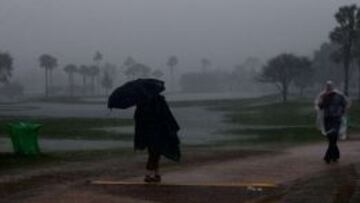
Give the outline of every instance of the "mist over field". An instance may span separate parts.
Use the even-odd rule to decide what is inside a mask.
[[[345,4],[358,3],[354,0],[303,0],[299,1],[277,0],[268,1],[238,0],[186,0],[178,1],[156,0],[106,0],[102,1],[90,0],[1,0],[0,5],[0,50],[9,52],[14,57],[14,71],[12,80],[20,82],[24,85],[26,91],[39,93],[43,91],[44,80],[43,71],[39,66],[38,58],[42,54],[50,54],[58,58],[58,67],[54,72],[53,85],[66,85],[67,81],[66,75],[62,69],[67,64],[91,64],[94,53],[99,50],[103,56],[103,62],[109,62],[120,67],[129,56],[150,67],[154,70],[158,69],[164,72],[164,79],[169,80],[168,68],[166,64],[167,57],[174,55],[178,57],[179,63],[176,68],[177,75],[191,71],[202,71],[201,59],[205,58],[211,61],[210,70],[231,70],[237,65],[244,63],[248,57],[256,57],[262,65],[270,58],[282,52],[289,52],[301,55],[312,56],[313,52],[324,42],[328,40],[328,33],[335,25],[333,16],[338,7]],[[124,78],[119,78],[114,85],[119,85]]]
[[[360,0],[0,0],[0,202],[169,202],[173,203],[196,202],[216,203],[261,202],[360,202],[360,43]]]

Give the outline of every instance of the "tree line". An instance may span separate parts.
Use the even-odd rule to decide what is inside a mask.
[[[282,95],[284,101],[286,101],[288,96],[290,86],[294,83],[303,89],[316,83],[322,83],[326,80],[330,80],[331,79],[343,85],[343,90],[345,95],[349,96],[350,92],[350,84],[354,70],[350,68],[353,64],[358,66],[358,96],[360,99],[360,7],[354,4],[355,5],[341,6],[335,15],[336,25],[329,34],[329,42],[323,44],[319,50],[314,53],[314,57],[311,62],[308,58],[301,56],[297,56],[288,53],[284,53],[274,57],[267,62],[259,76],[259,81],[274,84],[278,87]],[[343,75],[343,79],[341,81],[339,75]]]
[[[275,86],[280,92],[283,101],[287,101],[290,90],[294,89],[298,89],[301,97],[306,89],[323,85],[325,81],[332,80],[343,87],[344,94],[350,96],[350,91],[355,89],[357,84],[358,97],[360,100],[360,7],[354,4],[340,7],[334,16],[336,25],[329,33],[329,41],[322,44],[319,49],[314,52],[312,57],[301,56],[291,53],[281,53],[271,58],[262,66],[261,70],[257,72],[252,68],[250,72],[242,69],[248,65],[236,66],[232,71],[224,71],[214,70],[209,72],[201,71],[184,74],[181,78],[180,83],[184,90],[189,91],[223,91],[227,90],[234,91],[242,91],[244,87],[249,91],[253,91],[254,81],[271,84]],[[354,78],[356,65],[358,68],[357,74],[359,78]],[[260,89],[265,87],[259,87],[255,89]],[[241,84],[241,86],[236,86],[236,84]],[[246,60],[254,62],[254,57],[253,60]]]
[[[188,72],[177,77],[177,67],[179,63],[178,57],[174,55],[168,57],[164,64],[168,69],[170,90],[174,90],[178,82],[183,91],[203,92],[220,91],[255,91],[262,88],[257,84],[266,83],[274,85],[282,95],[282,100],[287,101],[290,90],[297,88],[301,96],[307,88],[322,84],[327,80],[332,80],[343,87],[344,92],[347,96],[356,89],[360,99],[360,7],[354,4],[340,7],[334,16],[336,25],[329,33],[329,41],[322,44],[314,53],[312,57],[301,56],[291,53],[281,53],[269,59],[264,65],[255,57],[248,58],[243,64],[237,65],[230,71],[215,69],[210,69],[213,65],[210,59],[204,58],[200,60],[201,71]],[[67,64],[61,69],[68,75],[68,84],[67,91],[70,96],[79,95],[96,95],[101,89],[107,93],[117,84],[133,79],[145,77],[152,77],[161,79],[165,74],[161,69],[153,69],[147,65],[129,57],[120,65],[104,62],[103,54],[97,51],[89,64]],[[59,65],[57,57],[48,54],[44,54],[38,57],[39,66],[44,69],[44,94],[47,98],[53,91],[53,72]],[[10,80],[13,70],[13,58],[8,52],[0,52],[0,82],[9,88]],[[20,93],[23,89],[16,83],[12,88]],[[355,68],[357,66],[358,78],[354,78]],[[125,76],[123,81],[118,81],[119,75]],[[76,85],[76,80],[80,81],[81,85]]]
[[[12,84],[10,81],[11,76],[12,78],[13,66],[13,57],[7,52],[1,52],[0,50],[0,84],[3,84],[0,88],[0,95],[2,95],[9,98],[17,97],[23,95],[24,88],[21,84],[13,82]]]
[[[92,64],[88,65],[84,65],[68,64],[63,67],[63,71],[68,75],[68,91],[70,96],[74,96],[75,92],[80,92],[82,96],[85,95],[96,95],[96,90],[104,89],[106,96],[112,88],[113,89],[118,76],[121,75],[125,77],[125,79],[118,82],[119,84],[129,80],[151,77],[160,79],[165,73],[159,69],[154,70],[149,66],[139,62],[132,57],[127,57],[124,61],[122,65],[117,65],[107,62],[103,64],[103,55],[98,50],[93,57]],[[40,67],[44,69],[45,77],[45,96],[48,97],[51,92],[52,80],[52,71],[58,67],[58,59],[54,56],[47,54],[43,54],[38,59]],[[178,62],[177,56],[170,56],[167,63],[170,70],[170,74],[173,78],[174,68]],[[81,86],[75,86],[75,78],[76,74],[81,80]]]

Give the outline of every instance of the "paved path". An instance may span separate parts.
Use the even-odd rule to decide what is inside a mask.
[[[338,163],[327,165],[322,160],[322,156],[326,147],[326,143],[298,147],[287,150],[280,154],[274,155],[267,155],[236,159],[207,164],[200,166],[181,169],[163,174],[164,183],[169,185],[162,187],[154,187],[110,185],[102,187],[101,185],[90,185],[78,188],[65,187],[60,190],[54,190],[50,193],[46,192],[33,198],[27,199],[30,202],[107,202],[179,202],[183,201],[188,202],[217,202],[221,199],[227,202],[239,202],[239,200],[248,200],[253,198],[260,197],[266,193],[267,188],[262,192],[257,192],[249,191],[246,187],[242,189],[220,188],[206,187],[206,184],[263,183],[285,184],[300,178],[305,178],[321,171],[325,171],[359,162],[360,152],[360,141],[344,141],[339,144],[341,149],[342,155],[341,159]],[[107,179],[113,181],[141,181],[141,177],[123,180]],[[197,187],[189,187],[185,185],[200,184],[205,186]],[[98,180],[98,177],[93,180]]]
[[[164,179],[168,182],[177,183],[192,182],[196,183],[205,182],[269,182],[277,184],[285,183],[308,175],[316,172],[346,165],[360,161],[360,141],[346,141],[339,144],[341,151],[341,160],[336,164],[327,165],[321,160],[326,147],[325,143],[321,144],[299,147],[287,151],[283,154],[275,156],[249,157],[250,158],[240,159],[223,162],[216,164],[205,165],[201,167],[187,169],[185,170],[168,173],[164,175]]]
[[[238,159],[216,163],[208,164],[201,166],[167,173],[163,175],[164,182],[171,184],[179,183],[184,184],[194,183],[192,184],[217,183],[264,183],[283,184],[319,171],[326,170],[347,165],[353,163],[360,162],[360,141],[344,141],[339,143],[339,145],[341,152],[341,158],[339,163],[327,165],[322,159],[324,153],[326,149],[326,143],[298,147],[287,150],[282,154],[276,155],[268,155],[251,157]],[[129,180],[136,181],[141,180],[141,177],[131,179]]]

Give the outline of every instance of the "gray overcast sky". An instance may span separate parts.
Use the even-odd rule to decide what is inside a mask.
[[[131,55],[140,61],[148,64],[155,68],[163,66],[167,57],[174,54],[179,56],[182,68],[188,70],[199,65],[201,57],[210,58],[216,66],[229,68],[236,64],[241,63],[247,56],[256,56],[264,60],[284,51],[310,55],[323,42],[327,40],[328,32],[334,25],[333,15],[339,6],[359,2],[354,0],[0,0],[0,50],[6,50],[15,56],[17,69],[35,69],[37,65],[37,57],[43,53],[50,53],[58,57],[61,63],[89,63],[95,51],[99,50],[104,53],[106,60],[116,63],[122,62],[126,56]]]

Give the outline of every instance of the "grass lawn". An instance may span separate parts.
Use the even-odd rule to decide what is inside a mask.
[[[58,165],[64,163],[84,161],[95,161],[101,159],[105,159],[113,157],[122,156],[120,157],[129,156],[134,156],[133,149],[114,149],[110,150],[108,149],[106,150],[79,151],[63,152],[57,152],[59,153],[54,152],[45,154],[41,154],[37,156],[21,156],[9,153],[0,153],[0,175],[5,172],[9,171],[13,169],[29,169],[36,168],[53,165]]]
[[[21,121],[38,123],[43,125],[39,132],[39,136],[46,138],[69,139],[80,139],[103,140],[131,140],[133,135],[125,133],[120,133],[102,130],[101,128],[112,127],[130,126],[134,124],[132,119],[112,119],[90,118],[44,118],[40,119],[32,118],[28,118],[6,118],[0,120],[0,135],[7,135],[7,124],[10,123]]]
[[[234,127],[231,129],[225,130],[224,134],[231,135],[235,139],[218,142],[218,144],[223,145],[229,144],[236,145],[271,144],[277,144],[293,146],[299,144],[310,143],[324,140],[324,138],[315,127],[316,114],[314,108],[312,99],[301,99],[291,100],[285,103],[276,101],[271,97],[264,97],[262,98],[234,101],[230,104],[208,106],[210,110],[225,111],[226,115],[225,122],[232,124]],[[349,124],[349,131],[353,138],[356,133],[360,132],[360,102],[354,102],[348,114]]]
[[[320,141],[325,139],[315,127],[315,114],[312,101],[303,99],[301,100],[293,100],[286,103],[279,102],[273,95],[259,98],[230,100],[194,102],[177,102],[171,104],[178,107],[199,106],[205,107],[213,111],[220,111],[226,113],[225,122],[229,123],[232,127],[218,133],[226,138],[215,143],[207,145],[193,146],[183,146],[183,151],[195,154],[202,152],[207,153],[225,151],[238,150],[242,147],[251,147],[256,145],[265,146],[262,150],[269,149],[266,146],[292,146]],[[6,135],[6,124],[10,122],[20,121],[29,121],[39,123],[45,125],[40,131],[40,137],[63,139],[61,138],[76,139],[111,140],[132,140],[133,134],[122,134],[114,132],[101,130],[101,128],[118,126],[128,126],[133,125],[133,119],[105,119],[83,118],[48,118],[44,119],[26,118],[3,118],[0,122],[0,135]],[[0,154],[0,171],[6,169],[13,167],[24,167],[30,164],[40,166],[44,164],[52,164],[61,163],[65,161],[90,160],[94,157],[97,159],[133,154],[132,149],[126,150],[102,150],[75,152],[52,153],[34,158],[24,158],[9,154]],[[355,134],[360,132],[360,102],[354,102],[349,114],[350,122],[350,133]]]
[[[315,114],[311,100],[293,100],[286,103],[281,103],[273,95],[259,98],[215,101],[175,102],[170,105],[174,107],[202,106],[214,111],[225,112],[226,116],[224,122],[231,124],[231,128],[218,132],[224,139],[212,144],[195,146],[182,146],[183,158],[181,165],[175,165],[166,161],[162,162],[164,169],[173,169],[179,167],[199,165],[204,162],[230,159],[234,158],[273,153],[281,153],[282,147],[289,147],[308,143],[312,143],[325,139],[315,127]],[[134,153],[132,148],[127,149],[121,149],[63,152],[42,154],[35,157],[22,157],[7,153],[0,153],[0,178],[27,171],[36,171],[53,167],[66,168],[66,170],[79,170],[88,169],[91,164],[107,160],[119,161],[120,167],[114,169],[110,167],[94,173],[99,174],[108,173],[113,170],[112,175],[122,172],[138,174],[137,170],[129,170],[127,165],[134,165],[139,171],[146,159],[144,156],[145,152],[139,153]],[[133,138],[133,134],[123,134],[101,130],[101,128],[133,125],[133,119],[104,119],[82,118],[54,118],[38,119],[26,118],[1,118],[0,123],[0,135],[6,135],[6,124],[10,122],[23,121],[30,121],[45,125],[40,131],[40,137],[63,139],[62,138],[74,139],[115,140],[128,140]],[[349,115],[351,126],[350,131],[354,134],[360,131],[360,102],[354,102]],[[34,180],[30,179],[19,182],[14,182],[13,186],[3,185],[0,191],[18,191],[25,189],[34,188]],[[284,194],[280,197],[287,199],[293,196]],[[76,176],[82,176],[82,173],[75,173]],[[63,178],[68,178],[63,171]],[[79,169],[78,162],[83,167]],[[56,173],[55,177],[62,177]],[[43,180],[39,177],[41,185]],[[133,161],[128,162],[129,158]],[[52,174],[51,169],[48,173]],[[68,166],[77,166],[72,168]]]

